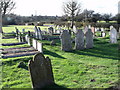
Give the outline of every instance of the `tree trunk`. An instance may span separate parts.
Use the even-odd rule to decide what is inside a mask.
[[[0,34],[3,33],[2,28],[2,11],[0,7]]]

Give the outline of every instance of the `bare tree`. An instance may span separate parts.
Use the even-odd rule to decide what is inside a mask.
[[[0,36],[1,38],[1,33],[3,33],[2,28],[2,10],[0,7]],[[1,7],[1,4],[0,6]]]
[[[17,4],[12,0],[2,0],[0,1],[2,12],[2,16],[4,16],[9,13],[11,13],[9,12],[15,8],[15,4]]]
[[[67,15],[71,17],[71,22],[72,20],[71,24],[71,28],[73,28],[74,22],[74,17],[78,15],[80,13],[81,9],[81,4],[74,0],[70,0],[72,1],[69,1],[63,4],[63,10],[66,16]]]

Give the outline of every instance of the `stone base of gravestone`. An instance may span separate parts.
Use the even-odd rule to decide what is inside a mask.
[[[47,56],[46,59],[42,53],[39,53],[35,55],[33,59],[34,60],[30,60],[28,65],[29,67],[30,74],[32,83],[32,87],[35,89],[39,89],[44,87],[50,85],[54,84],[54,79],[52,69],[51,61]]]

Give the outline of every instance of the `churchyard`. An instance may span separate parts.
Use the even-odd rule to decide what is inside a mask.
[[[119,77],[118,72],[119,74],[119,60],[119,50],[118,45],[120,41],[118,35],[115,31],[113,27],[107,28],[112,30],[110,31],[109,31],[101,29],[101,31],[97,31],[96,29],[92,29],[92,27],[90,30],[86,27],[81,30],[74,29],[73,31],[70,35],[70,31],[63,29],[65,30],[56,30],[59,28],[51,28],[47,26],[33,27],[35,26],[10,26],[6,27],[3,27],[4,32],[2,40],[1,53],[2,51],[2,83],[1,87],[4,88],[32,88],[32,82],[34,83],[35,78],[33,73],[33,78],[31,81],[30,73],[28,67],[30,68],[31,63],[35,62],[34,59],[38,57],[34,54],[41,52],[45,57],[49,57],[51,61],[52,70],[53,74],[49,70],[51,77],[47,77],[50,82],[49,83],[53,82],[57,84],[58,85],[57,87],[72,88],[108,88],[113,87],[118,85]],[[40,61],[43,65],[40,69],[44,71],[43,68],[50,68],[50,67],[44,66],[44,62]],[[44,73],[43,74],[41,72],[37,72],[39,77],[39,73],[41,74],[40,77],[44,77]],[[42,79],[38,78],[39,82],[41,80],[45,81]],[[31,67],[31,73],[34,71],[34,67],[33,70],[33,71]],[[33,85],[34,88],[38,85]],[[30,62],[29,60],[34,60]],[[43,56],[39,57],[39,58],[43,57],[44,58]],[[48,66],[50,62],[48,62]]]

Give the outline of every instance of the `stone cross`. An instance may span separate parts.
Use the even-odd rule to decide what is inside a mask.
[[[61,49],[64,51],[71,51],[72,49],[71,36],[68,31],[69,30],[65,30],[61,33],[60,37],[61,41]]]
[[[85,33],[86,38],[85,42],[86,40],[86,49],[93,48],[93,32],[92,34],[91,29],[87,29],[89,30]]]
[[[46,59],[42,53],[38,53],[34,56],[33,60],[30,60],[28,64],[29,68],[30,75],[32,83],[32,87],[35,89],[37,89],[45,87],[45,86],[55,84],[54,81],[54,79],[52,69],[51,61],[48,56],[47,58],[46,56]]]
[[[78,50],[83,50],[84,48],[84,34],[82,30],[78,30],[76,34],[75,41],[75,49]]]
[[[117,43],[117,30],[114,28],[113,27],[110,31],[110,43]]]

